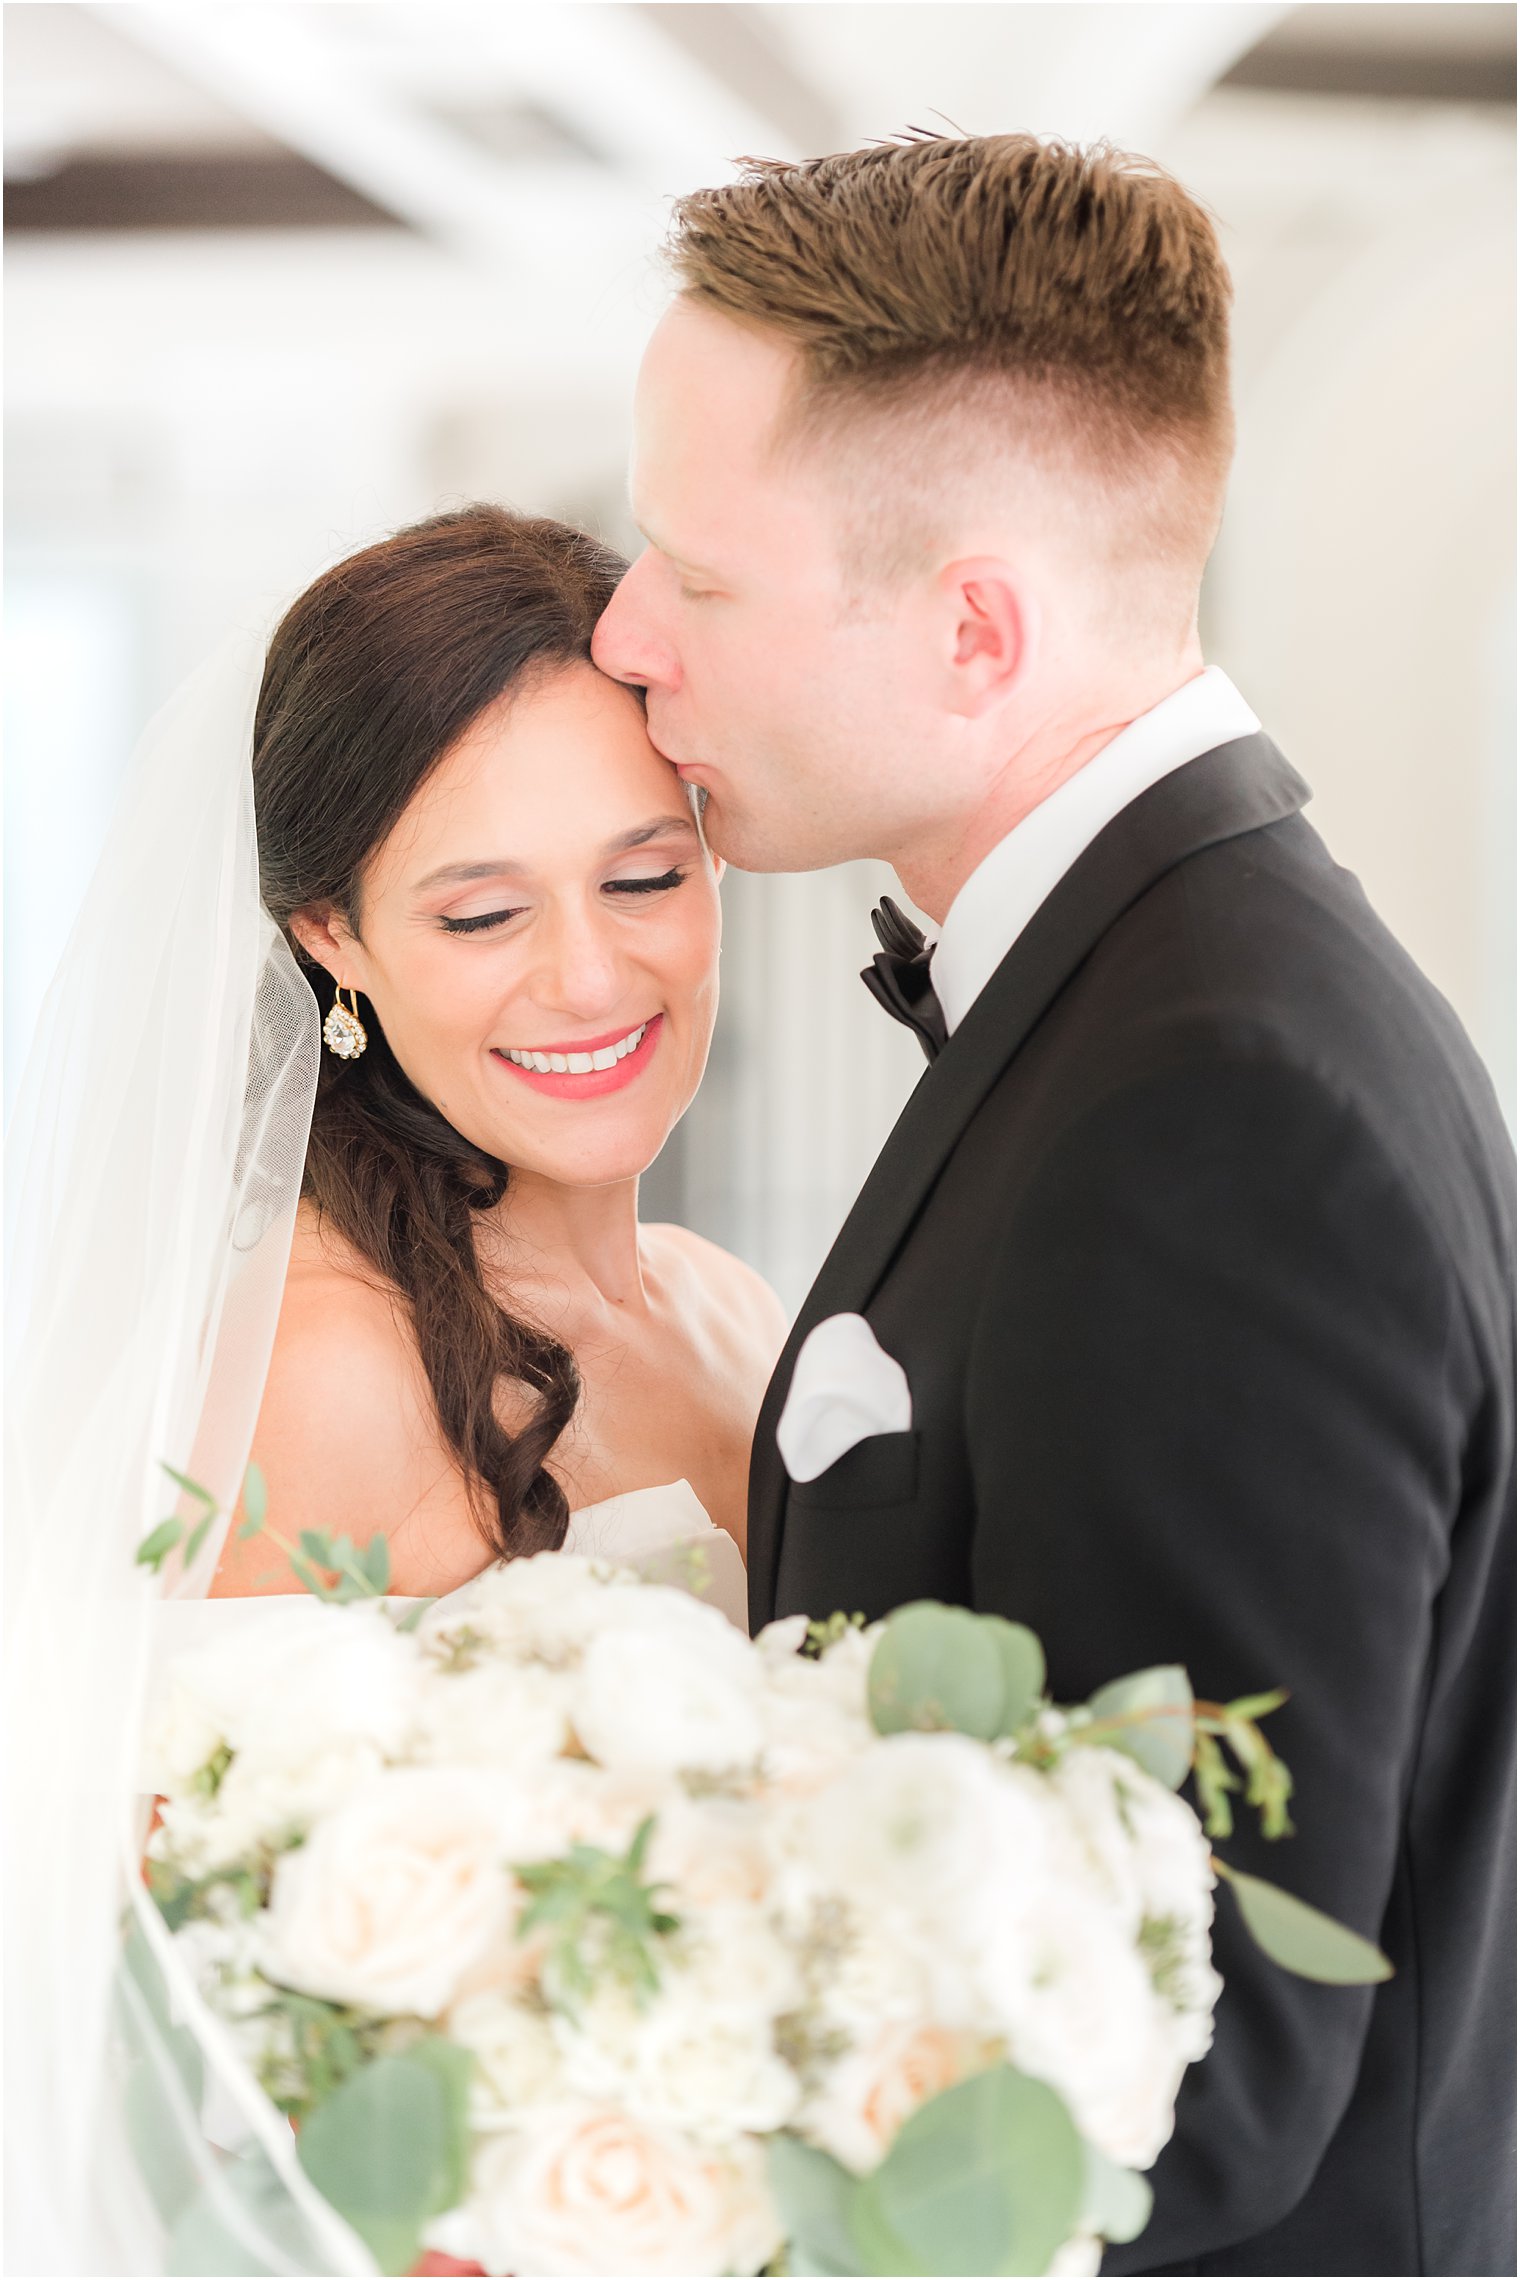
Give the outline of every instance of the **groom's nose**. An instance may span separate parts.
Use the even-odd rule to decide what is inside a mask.
[[[649,549],[630,566],[594,630],[591,655],[598,669],[610,677],[634,685],[670,692],[680,684],[680,666],[676,652],[657,621]]]

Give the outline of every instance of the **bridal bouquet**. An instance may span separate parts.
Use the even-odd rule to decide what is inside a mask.
[[[151,1731],[146,1781],[164,1800],[149,1850],[149,1885],[197,1982],[296,2131],[301,2165],[393,2274],[431,2250],[498,2274],[1095,2273],[1103,2241],[1133,2238],[1149,2213],[1143,2172],[1167,2140],[1183,2070],[1208,2049],[1219,1981],[1209,1959],[1217,1863],[1197,1814],[1174,1792],[1194,1766],[1213,1829],[1226,1827],[1232,1787],[1285,1827],[1287,1777],[1254,1723],[1273,1701],[1198,1707],[1180,1669],[1139,1673],[1075,1709],[1049,1703],[1039,1642],[1018,1625],[924,1602],[877,1624],[777,1622],[752,1643],[696,1596],[571,1556],[547,1554],[499,1567],[434,1606],[334,1594],[282,1604],[243,1636],[177,1657]],[[1374,1977],[1377,1951],[1268,1886],[1236,1878],[1248,1921],[1281,1961],[1323,1977]]]

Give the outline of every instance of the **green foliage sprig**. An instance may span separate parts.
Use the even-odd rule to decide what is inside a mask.
[[[651,1814],[640,1824],[625,1855],[616,1855],[589,1844],[576,1843],[559,1859],[514,1865],[514,1873],[531,1898],[516,1927],[520,1940],[543,1928],[552,1934],[543,1981],[561,2007],[573,2014],[590,1993],[601,1975],[608,1972],[644,2001],[659,1987],[658,1944],[680,1929],[680,1918],[656,1902],[660,1886],[644,1881],[644,1861],[656,1821]]]
[[[391,1567],[389,1540],[378,1531],[362,1549],[349,1535],[314,1529],[302,1530],[295,1545],[269,1525],[267,1487],[260,1467],[250,1463],[244,1477],[242,1497],[244,1516],[236,1531],[239,1541],[263,1535],[284,1552],[301,1586],[326,1603],[345,1604],[364,1598],[384,1598],[390,1593]],[[168,1515],[139,1543],[134,1560],[158,1574],[170,1553],[183,1542],[183,1559],[187,1565],[194,1559],[220,1509],[209,1490],[166,1463],[160,1468],[200,1509],[200,1517],[189,1527],[180,1515]],[[399,1631],[413,1630],[432,1601],[421,1600],[396,1621]]]

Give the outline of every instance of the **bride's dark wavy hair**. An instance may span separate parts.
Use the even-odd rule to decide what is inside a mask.
[[[363,870],[439,761],[483,711],[507,691],[589,659],[592,632],[626,565],[596,540],[559,523],[478,504],[423,521],[338,563],[303,593],[280,622],[269,647],[255,721],[253,770],[263,902],[285,933],[325,1013],[334,985],[290,933],[292,915],[328,903],[361,932]],[[441,1426],[471,1485],[483,1482],[496,1506],[487,1541],[501,1558],[559,1546],[568,1523],[566,1497],[544,1465],[576,1409],[581,1385],[570,1350],[500,1306],[481,1279],[474,1217],[501,1201],[511,1170],[462,1136],[407,1080],[368,1000],[359,999],[369,1049],[355,1062],[323,1054],[302,1192],[407,1304]],[[507,1431],[496,1408],[504,1381],[528,1401],[526,1421]]]

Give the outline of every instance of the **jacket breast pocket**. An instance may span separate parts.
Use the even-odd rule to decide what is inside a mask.
[[[799,1510],[843,1510],[904,1504],[912,1500],[917,1491],[920,1432],[911,1430],[871,1436],[857,1443],[811,1482],[789,1482],[789,1502]]]

